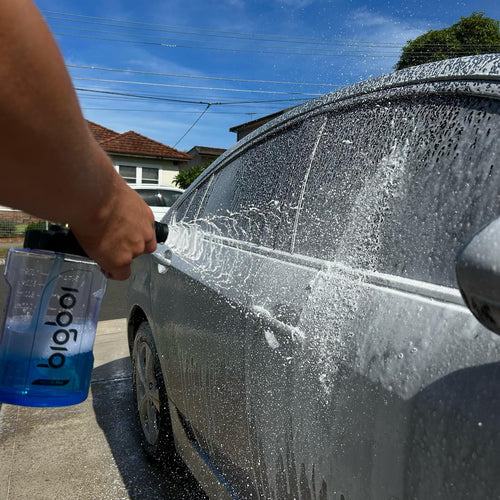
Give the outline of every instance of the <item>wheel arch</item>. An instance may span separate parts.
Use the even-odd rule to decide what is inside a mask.
[[[129,316],[127,325],[128,343],[129,350],[130,354],[132,354],[135,336],[140,325],[145,321],[149,322],[145,312],[140,306],[136,305],[132,309]]]

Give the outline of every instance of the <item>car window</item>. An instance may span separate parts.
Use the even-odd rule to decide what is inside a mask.
[[[269,247],[288,246],[291,240],[291,231],[295,219],[301,187],[307,171],[321,120],[313,120],[309,122],[296,124],[285,130],[267,137],[246,151],[223,168],[217,175],[207,196],[207,201],[201,214],[205,219],[209,219],[221,234],[245,241]]]
[[[215,173],[206,194],[205,200],[200,211],[200,222],[204,230],[226,236],[235,237],[234,225],[236,222],[233,213],[233,204],[234,192],[236,188],[236,173],[240,166],[240,159],[238,158]]]
[[[189,197],[188,202],[185,208],[185,212],[182,218],[183,222],[188,222],[194,220],[197,216],[206,191],[208,186],[207,182],[204,182],[197,187],[191,194]],[[177,220],[181,220],[179,217]]]
[[[168,219],[171,221],[180,222],[183,218],[193,198],[194,192],[193,192],[188,195],[186,195],[182,201],[177,207],[170,210],[169,212]]]
[[[166,190],[167,189],[138,189],[137,191],[144,201],[150,206],[171,207],[180,196],[182,192]]]
[[[163,206],[170,207],[174,204],[177,199],[182,195],[182,192],[164,190],[160,190],[160,195],[163,201]]]
[[[146,203],[150,206],[159,206],[163,207],[166,206],[164,198],[157,189],[142,189],[137,191],[138,193]]]
[[[500,103],[473,97],[423,96],[419,98],[393,100],[377,105],[365,106],[331,114],[318,147],[305,192],[303,209],[300,213],[295,252],[320,258],[343,262],[349,265],[455,287],[454,261],[458,251],[477,230],[500,214],[500,169],[494,165],[494,130],[498,129]],[[473,126],[481,120],[481,127]]]

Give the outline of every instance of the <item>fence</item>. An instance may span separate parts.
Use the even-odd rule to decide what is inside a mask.
[[[6,240],[19,239],[24,238],[25,231],[29,228],[44,229],[48,226],[48,222],[44,221],[40,221],[34,222],[17,224],[11,220],[0,220],[0,240]]]
[[[2,207],[0,210],[0,242],[6,243],[10,240],[20,239],[24,237],[24,234],[27,228],[39,228],[44,229],[48,224],[47,222],[19,210],[5,209]]]

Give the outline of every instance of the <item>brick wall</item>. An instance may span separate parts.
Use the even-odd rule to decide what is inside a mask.
[[[0,221],[12,221],[16,224],[28,224],[31,222],[35,222],[43,220],[39,218],[31,215],[22,211],[16,210],[0,210]]]

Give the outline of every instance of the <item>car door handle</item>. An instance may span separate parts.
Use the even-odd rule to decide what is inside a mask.
[[[294,327],[298,325],[300,320],[300,312],[290,306],[286,304],[281,303],[273,306],[272,310],[272,314],[275,319],[287,325]]]
[[[153,259],[156,261],[159,273],[164,274],[168,269],[171,265],[172,253],[171,249],[162,245],[158,245],[156,250],[153,254]]]
[[[289,361],[294,355],[294,346],[298,333],[296,328],[300,320],[300,312],[285,304],[277,304],[266,314],[258,313],[260,326],[259,330],[264,337],[268,345],[278,354]]]

